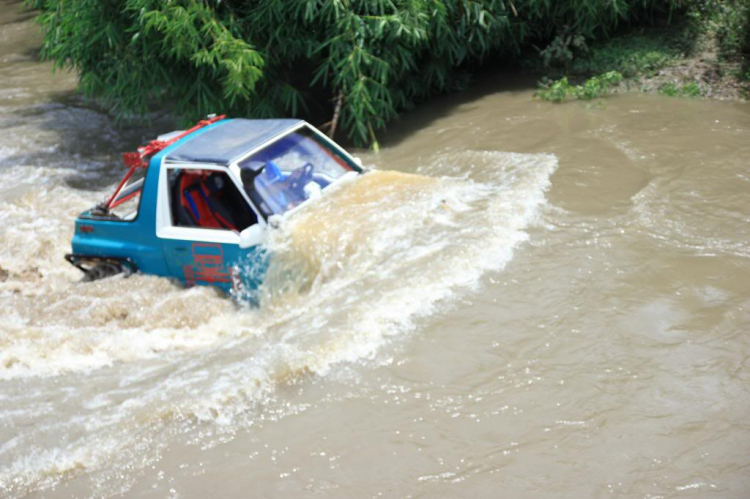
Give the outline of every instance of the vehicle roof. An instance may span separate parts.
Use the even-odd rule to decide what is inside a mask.
[[[295,128],[305,122],[295,119],[233,119],[220,121],[202,131],[189,135],[175,144],[175,148],[166,155],[166,160],[174,162],[194,162],[227,165],[266,142]]]

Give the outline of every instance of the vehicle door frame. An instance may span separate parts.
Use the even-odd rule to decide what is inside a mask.
[[[172,239],[227,244],[240,244],[240,234],[234,230],[193,227],[180,227],[173,224],[171,209],[171,201],[168,182],[168,176],[169,170],[179,169],[188,170],[207,170],[225,172],[240,193],[242,197],[256,216],[256,222],[264,231],[267,223],[245,191],[240,181],[235,177],[234,173],[228,166],[206,163],[170,162],[162,160],[159,174],[156,209],[156,234],[159,239]]]

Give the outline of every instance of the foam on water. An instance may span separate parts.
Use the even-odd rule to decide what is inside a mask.
[[[158,453],[159,436],[191,423],[227,426],[252,423],[252,410],[281,384],[302,374],[326,375],[335,364],[376,358],[384,345],[414,329],[432,313],[474,287],[486,271],[503,269],[535,220],[557,163],[551,155],[525,155],[488,151],[438,154],[425,168],[431,176],[374,171],[339,188],[283,220],[270,237],[269,250],[273,257],[259,310],[246,309],[208,288],[183,289],[166,280],[143,275],[82,284],[61,258],[68,248],[74,215],[97,200],[102,193],[80,193],[60,181],[26,182],[25,193],[0,198],[3,237],[0,264],[5,273],[0,286],[0,311],[5,319],[0,328],[0,378],[10,383],[2,407],[24,407],[23,414],[3,409],[1,415],[11,422],[33,419],[39,424],[22,431],[0,449],[0,490],[13,495],[53,485],[59,479],[77,471],[142,465]],[[57,378],[56,383],[36,384],[36,394],[24,391],[24,380],[41,377]],[[48,403],[50,396],[66,406],[67,419],[56,420]],[[448,177],[457,165],[470,172],[465,178]],[[96,379],[97,394],[86,393],[87,379]],[[143,436],[140,446],[130,443],[135,432]],[[0,173],[6,183],[14,171]]]
[[[11,168],[0,172],[0,185],[14,185],[14,190],[0,198],[0,312],[3,318],[0,339],[0,379],[55,374],[101,367],[117,361],[130,361],[154,356],[160,350],[201,347],[213,341],[222,329],[215,318],[234,310],[221,296],[209,289],[181,290],[166,280],[147,276],[135,276],[131,279],[117,278],[90,284],[79,283],[80,273],[61,259],[69,251],[74,217],[98,200],[103,193],[81,193],[65,186],[65,170],[40,168]],[[200,327],[210,323],[209,334]]]

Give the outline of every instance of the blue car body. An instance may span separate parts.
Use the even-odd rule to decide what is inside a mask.
[[[261,284],[268,259],[263,244],[270,218],[292,210],[346,175],[361,173],[360,162],[313,127],[301,120],[230,120],[222,119],[187,134],[157,152],[141,165],[140,174],[125,179],[107,205],[99,205],[79,215],[76,221],[71,253],[65,257],[84,272],[86,279],[91,280],[122,272],[139,272],[177,279],[187,285],[214,285],[226,291],[236,289],[253,290]],[[160,147],[169,142],[169,136],[162,136],[156,144]],[[129,204],[129,212],[117,212]]]

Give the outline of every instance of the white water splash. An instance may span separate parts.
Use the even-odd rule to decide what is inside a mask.
[[[260,310],[239,309],[229,300],[206,288],[185,290],[164,279],[146,276],[79,284],[60,257],[67,249],[73,213],[90,200],[61,185],[52,186],[66,208],[43,216],[55,228],[36,256],[21,249],[36,232],[14,232],[14,242],[4,245],[0,265],[16,265],[0,286],[0,306],[8,319],[2,326],[0,377],[12,381],[5,405],[24,404],[26,419],[37,410],[39,426],[25,430],[0,455],[0,481],[11,496],[54,485],[57,479],[77,471],[131,465],[133,452],[126,452],[133,431],[147,432],[149,445],[138,451],[152,457],[158,447],[157,430],[194,420],[229,426],[241,423],[244,415],[280,384],[306,373],[325,376],[335,364],[373,359],[392,338],[402,338],[438,309],[475,287],[484,273],[503,269],[519,242],[528,239],[527,227],[535,221],[557,163],[554,156],[513,154],[498,152],[466,152],[440,155],[429,166],[433,178],[374,172],[290,217],[272,237],[268,248],[274,256],[264,303]],[[34,190],[27,197],[5,202],[0,212],[13,227],[28,224],[45,203]],[[60,386],[43,385],[35,395],[24,393],[21,382],[30,376],[63,376],[61,383],[71,386],[65,396],[56,395]],[[56,421],[42,405],[50,396],[66,408],[67,419]],[[96,404],[85,391],[74,388],[91,376],[99,378]],[[470,165],[468,178],[441,177],[456,165]],[[8,412],[11,421],[22,417]]]

